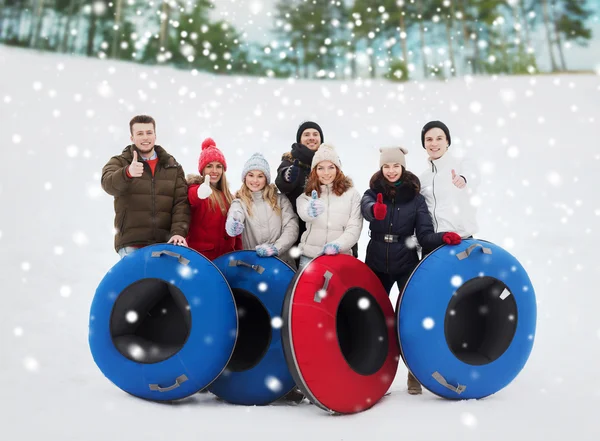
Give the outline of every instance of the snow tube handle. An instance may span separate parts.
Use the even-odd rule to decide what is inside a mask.
[[[474,249],[478,247],[481,247],[483,253],[486,254],[492,254],[492,250],[478,243],[477,243],[470,246],[465,250],[455,255],[460,260],[462,260],[470,256]]]
[[[159,251],[154,251],[151,253],[151,257],[159,257],[163,254],[177,259],[179,263],[184,265],[188,265],[190,261],[186,258],[179,254],[166,250],[163,250]]]
[[[467,386],[458,384],[457,386],[454,386],[448,383],[444,377],[438,372],[437,371],[432,374],[433,378],[439,383],[443,386],[452,391],[460,395],[466,388],[466,387]]]
[[[241,260],[230,260],[229,262],[229,266],[244,266],[252,269],[256,271],[260,274],[264,273],[265,268],[259,265],[252,265],[245,262]]]
[[[333,275],[330,271],[326,270],[323,276],[325,280],[323,285],[321,289],[316,292],[314,297],[313,300],[315,302],[320,303],[323,297],[325,296],[328,286]]]
[[[178,387],[183,383],[188,380],[187,375],[183,374],[181,375],[175,379],[175,383],[172,385],[164,388],[160,386],[157,384],[149,384],[150,391],[151,390],[161,392],[167,392],[172,390]]]

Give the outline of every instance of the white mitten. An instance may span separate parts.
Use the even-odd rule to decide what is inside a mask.
[[[208,174],[205,178],[204,183],[203,183],[198,187],[197,192],[199,199],[205,199],[209,197],[212,193],[212,189],[210,185],[210,177]]]

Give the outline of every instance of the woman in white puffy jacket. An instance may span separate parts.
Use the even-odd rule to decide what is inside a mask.
[[[474,166],[468,167],[468,162],[458,160],[446,152],[451,144],[449,128],[442,121],[430,121],[423,128],[421,132],[421,141],[428,154],[428,169],[420,175],[421,187],[421,194],[424,196],[433,221],[435,232],[453,231],[460,235],[462,239],[471,238],[478,230],[475,207],[470,203],[479,180]],[[432,250],[423,250],[426,254]]]
[[[255,250],[260,257],[277,256],[295,269],[296,265],[295,260],[289,253],[290,249],[298,238],[299,222],[290,202],[286,196],[279,193],[275,185],[270,183],[271,179],[269,164],[261,153],[256,153],[245,163],[242,173],[242,187],[237,192],[228,212],[225,228],[228,235],[234,237],[241,234],[243,250]]]
[[[301,269],[312,259],[322,254],[333,255],[342,253],[352,255],[351,249],[358,242],[362,228],[363,222],[360,206],[361,196],[353,186],[352,180],[345,176],[341,169],[341,162],[333,146],[326,144],[322,144],[314,155],[309,176],[304,193],[297,198],[296,204],[299,217],[306,222],[307,230],[302,234],[299,246],[301,253],[299,265]]]

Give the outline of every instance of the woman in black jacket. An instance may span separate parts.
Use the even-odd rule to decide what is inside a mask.
[[[366,253],[366,263],[381,281],[388,294],[395,283],[397,283],[400,296],[410,275],[419,262],[416,245],[413,238],[414,233],[423,249],[430,251],[443,244],[459,244],[461,240],[460,236],[453,232],[435,233],[430,215],[425,199],[420,193],[420,182],[417,176],[405,169],[405,149],[400,147],[380,149],[380,170],[373,175],[370,182],[370,189],[364,193],[361,203],[361,209],[364,219],[370,223],[370,239]],[[421,394],[421,386],[409,371],[408,384],[408,393],[413,394]]]

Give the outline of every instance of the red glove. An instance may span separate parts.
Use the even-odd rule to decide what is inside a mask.
[[[447,244],[452,245],[456,245],[461,243],[461,238],[457,233],[453,232],[447,232],[442,235],[442,240]]]
[[[383,202],[383,197],[381,193],[380,192],[377,196],[377,201],[374,205],[373,208],[373,212],[375,219],[380,220],[386,219],[385,218],[387,211],[387,207]]]

